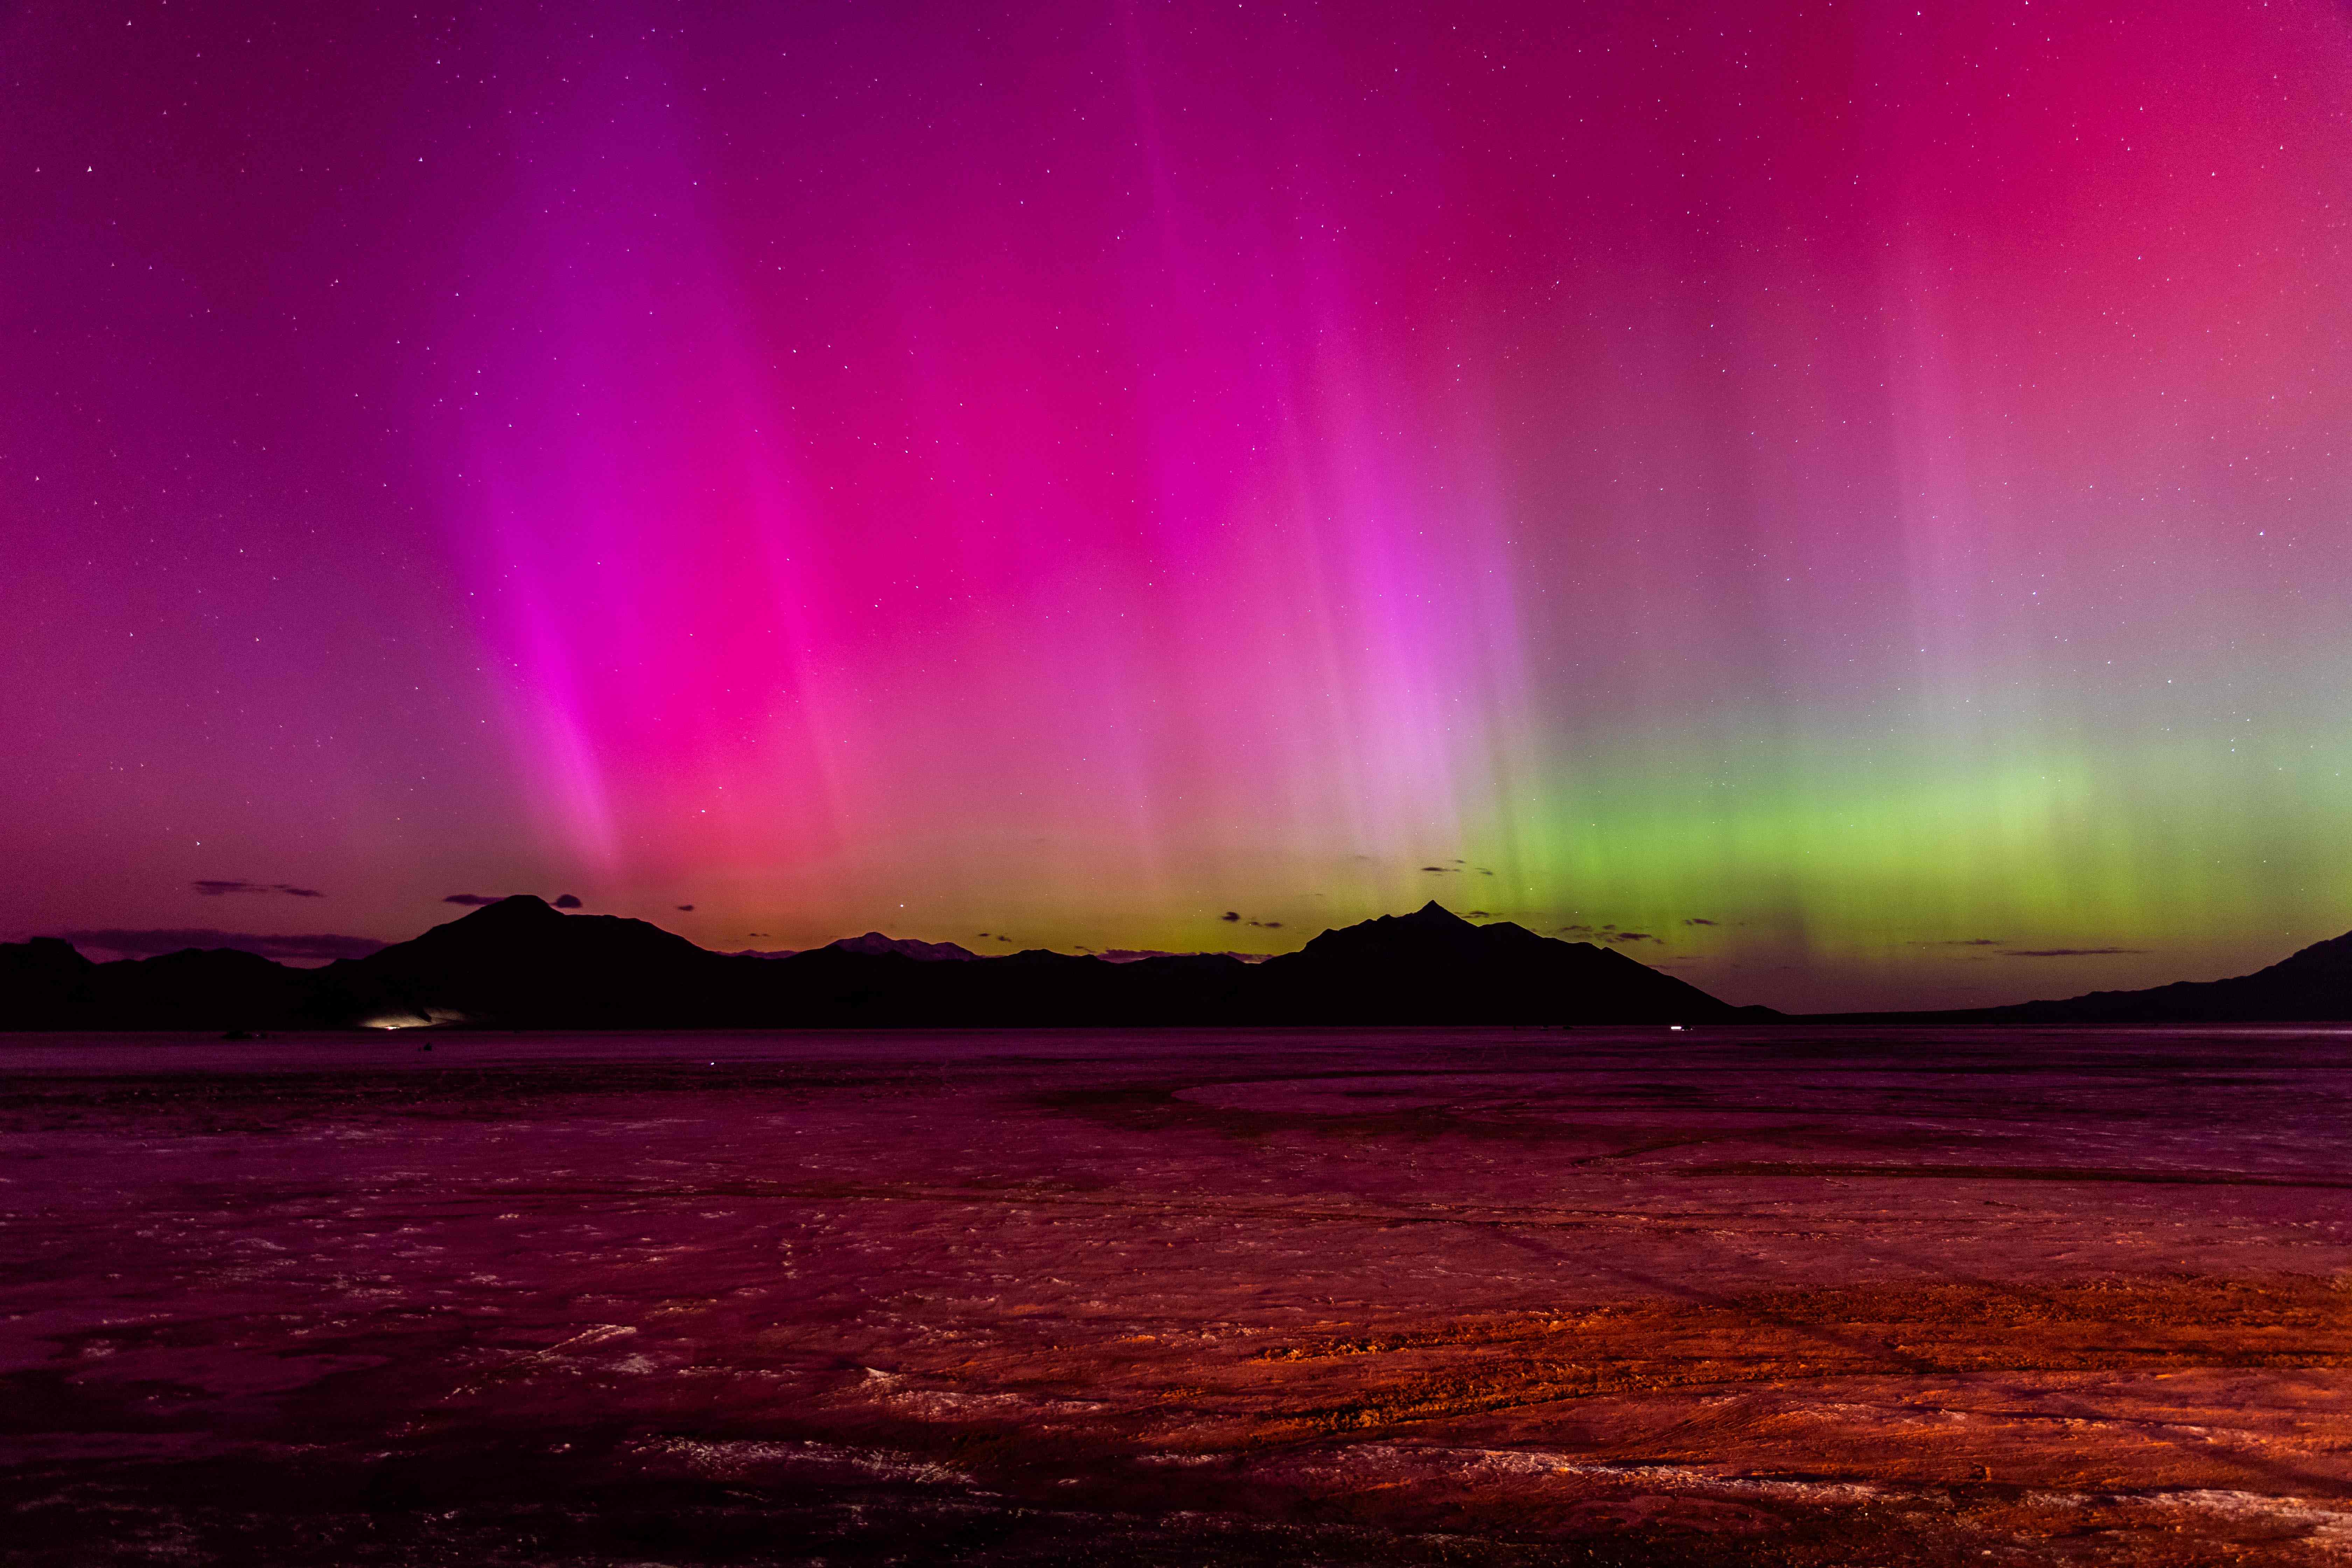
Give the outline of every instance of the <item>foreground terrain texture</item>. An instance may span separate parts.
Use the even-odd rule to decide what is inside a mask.
[[[16,1037],[0,1053],[0,1530],[10,1563],[2352,1563],[2352,1034],[2325,1030],[1960,1031],[1709,1029],[885,1034],[289,1038]]]

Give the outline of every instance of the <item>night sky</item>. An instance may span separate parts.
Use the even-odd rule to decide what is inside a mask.
[[[870,929],[972,946],[1286,950],[1327,927],[1427,900],[1609,940],[1733,1001],[1806,1007],[1985,1003],[2240,972],[2352,926],[2352,11],[2329,4],[1282,4],[244,5],[141,0],[0,11],[0,937],[69,933],[101,958],[193,929],[274,936],[308,959],[454,917],[450,894],[566,893],[722,948],[794,948]]]

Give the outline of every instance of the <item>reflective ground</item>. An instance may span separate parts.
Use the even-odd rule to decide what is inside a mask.
[[[1785,1029],[598,1037],[397,1036],[267,1041],[0,1036],[0,1558],[16,1563],[2352,1563],[2352,1033],[2317,1030],[1951,1032]]]

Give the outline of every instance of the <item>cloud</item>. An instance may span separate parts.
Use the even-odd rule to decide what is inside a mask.
[[[215,897],[235,893],[276,894],[306,899],[313,899],[325,897],[322,891],[284,884],[260,884],[236,879],[198,879],[191,885],[199,895]]]
[[[1236,911],[1227,910],[1218,918],[1224,922],[1240,922],[1244,917]]]
[[[131,930],[104,929],[56,932],[72,945],[114,952],[129,958],[142,958],[190,949],[230,949],[272,959],[310,961],[360,958],[390,945],[377,939],[335,934],[270,935],[229,932],[208,929]]]
[[[2005,939],[1977,938],[1973,939],[1960,939],[1927,942],[1916,944],[1925,947],[1997,947],[2002,945]]]
[[[1557,928],[1557,934],[1590,937],[1604,942],[1623,944],[1642,942],[1663,942],[1663,939],[1647,932],[1620,930],[1612,923],[1598,926],[1577,924]]]
[[[1424,872],[1444,874],[1452,874],[1455,868],[1450,867],[1435,866],[1424,866],[1419,868]]]
[[[1684,919],[1681,923],[1686,926],[1701,926],[1711,927],[1717,926],[1719,922],[1711,919],[1696,917]]]
[[[678,912],[693,912],[696,906],[689,903],[674,906]]]
[[[1462,918],[1468,920],[1487,920],[1498,918],[1494,913],[1481,910],[1473,910],[1465,912]]]
[[[2002,956],[2028,958],[2062,958],[2066,957],[2140,954],[2153,951],[2116,947],[2063,948],[2039,950],[2010,950],[2003,952]]]
[[[553,902],[553,907],[562,910],[580,909],[583,907],[583,901],[578,896],[569,893],[565,893],[559,896]]]
[[[1252,920],[1246,922],[1252,926],[1261,929],[1271,930],[1281,929],[1282,922],[1276,921],[1263,921]]]
[[[468,907],[484,907],[503,901],[501,897],[467,893],[458,893],[446,896],[441,900],[446,903]]]

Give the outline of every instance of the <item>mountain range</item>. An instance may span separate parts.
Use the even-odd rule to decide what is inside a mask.
[[[643,921],[562,912],[532,896],[509,898],[369,955],[302,971],[235,950],[197,950],[97,964],[60,939],[0,945],[0,1029],[248,1029],[466,1026],[499,1028],[1545,1024],[1771,1021],[1770,1009],[1734,1007],[1612,949],[1543,937],[1507,921],[1476,926],[1435,905],[1321,933],[1300,951],[1251,964],[1225,954],[1173,955],[1121,963],[1036,950],[982,959],[960,947],[866,935],[785,956],[712,952]]]
[[[2310,945],[2280,962],[2252,973],[2208,982],[2179,982],[2143,990],[2095,992],[2079,996],[1960,1011],[1836,1015],[1808,1021],[1831,1022],[1956,1025],[2095,1025],[2316,1022],[2352,1020],[2352,932]]]
[[[1251,963],[1228,954],[1165,955],[1121,963],[1034,949],[998,957],[872,932],[794,954],[712,952],[644,921],[564,912],[532,896],[509,897],[364,957],[299,970],[236,950],[195,950],[99,964],[58,938],[0,944],[0,1029],[245,1029],[446,1026],[555,1028],[1134,1026],[1372,1026],[1797,1023],[1943,1026],[2108,1025],[2352,1020],[2352,933],[2318,943],[2247,976],[1969,1010],[1787,1016],[1766,1007],[1735,1007],[1607,947],[1544,937],[1510,922],[1471,924],[1437,905],[1322,932],[1298,952]]]

